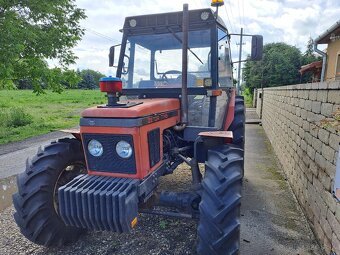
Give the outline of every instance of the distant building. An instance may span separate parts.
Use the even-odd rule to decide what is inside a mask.
[[[327,30],[314,40],[314,48],[316,52],[323,56],[323,62],[321,76],[321,80],[340,80],[340,20],[337,22]],[[317,47],[318,44],[328,44],[326,53],[319,50]]]
[[[301,75],[301,77],[306,73],[311,72],[312,74],[312,82],[316,82],[320,81],[321,72],[322,70],[322,61],[317,61],[300,67],[302,68],[299,71]]]

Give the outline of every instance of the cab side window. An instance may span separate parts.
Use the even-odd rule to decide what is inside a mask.
[[[220,29],[218,29],[218,75],[219,77],[218,82],[220,87],[232,87],[233,83],[232,82],[232,69],[231,65],[230,46],[228,37],[226,33]]]

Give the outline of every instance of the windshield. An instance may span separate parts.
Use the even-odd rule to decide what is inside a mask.
[[[182,32],[175,33],[169,28],[169,33],[161,34],[128,36],[122,72],[123,88],[164,88],[181,87],[182,75],[181,76],[182,64]],[[204,78],[211,78],[209,63],[211,49],[210,36],[210,30],[189,31],[188,70],[188,87],[198,87],[203,86]]]

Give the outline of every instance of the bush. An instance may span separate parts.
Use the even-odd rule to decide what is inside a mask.
[[[0,126],[11,127],[15,128],[18,127],[25,126],[32,123],[33,119],[31,115],[27,113],[26,114],[22,108],[10,108],[8,109],[1,109],[0,112]]]
[[[247,107],[252,107],[253,97],[252,92],[249,87],[245,87],[247,88],[244,88],[244,90],[242,94],[245,98],[245,102]]]

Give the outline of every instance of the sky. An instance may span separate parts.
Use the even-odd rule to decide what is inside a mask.
[[[340,0],[225,0],[225,5],[219,8],[219,14],[229,29],[229,33],[239,33],[242,26],[245,33],[263,35],[264,43],[283,42],[298,47],[301,51],[305,51],[307,42],[310,36],[314,39],[338,21],[340,16]],[[210,0],[122,0],[103,0],[99,1],[89,0],[76,0],[77,7],[85,9],[87,18],[81,22],[81,26],[86,29],[85,35],[74,49],[78,59],[73,68],[86,69],[93,69],[101,72],[106,75],[115,75],[115,69],[108,67],[108,54],[110,46],[120,43],[122,35],[119,31],[123,25],[125,17],[131,16],[176,11],[181,11],[184,3],[188,3],[190,9],[210,8]],[[232,56],[234,61],[238,59],[239,36],[231,36]],[[250,41],[246,38],[242,53],[244,59],[250,51]],[[322,49],[326,47],[322,45],[318,48]]]

